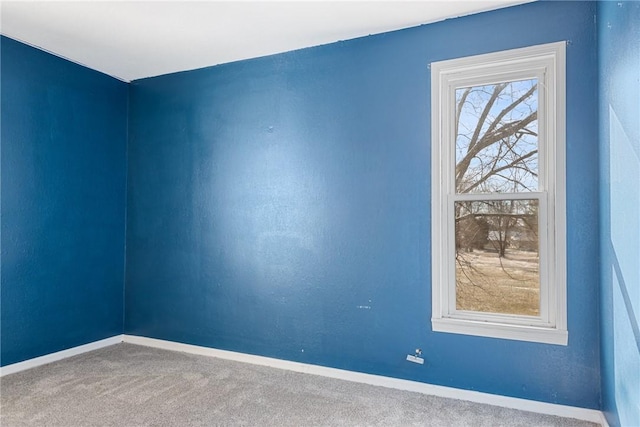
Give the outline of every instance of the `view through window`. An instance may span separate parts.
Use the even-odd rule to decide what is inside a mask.
[[[540,297],[538,219],[538,199],[515,199],[511,196],[538,190],[538,88],[537,78],[480,86],[463,87],[456,90],[455,177],[455,194],[476,194],[479,200],[455,201],[455,251],[456,309],[461,310],[539,316]],[[495,196],[488,200],[481,199],[486,193]]]

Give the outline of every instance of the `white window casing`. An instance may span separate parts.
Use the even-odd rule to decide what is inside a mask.
[[[565,130],[565,41],[431,63],[432,117],[432,138],[431,142],[432,170],[432,331],[564,345],[568,343],[566,287],[566,273]],[[483,201],[488,200],[534,200],[538,201],[540,305],[538,316],[531,316],[456,310],[455,249],[455,223],[454,202],[459,201]],[[538,123],[538,189],[530,192],[498,193],[456,193],[455,185],[456,147],[456,89],[522,80],[537,79],[538,101],[537,119]]]

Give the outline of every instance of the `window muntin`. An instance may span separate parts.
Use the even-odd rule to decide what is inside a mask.
[[[432,164],[433,170],[432,209],[433,330],[440,331],[562,344],[566,344],[566,280],[564,254],[564,42],[433,63],[432,65],[432,103],[433,115]]]

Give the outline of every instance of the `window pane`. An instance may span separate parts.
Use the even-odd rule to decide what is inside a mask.
[[[456,255],[455,259],[456,293],[456,309],[463,310],[496,313],[538,316],[540,311],[539,249],[538,228],[538,200],[502,200],[498,201],[471,201],[455,202],[456,222],[455,229]]]
[[[537,78],[489,85],[460,88],[456,90],[456,158],[455,181],[457,193],[481,193],[538,191],[538,122],[537,117],[538,103]]]

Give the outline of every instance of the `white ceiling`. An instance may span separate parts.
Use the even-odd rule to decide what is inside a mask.
[[[1,34],[35,46],[126,81],[261,56],[409,27],[453,17],[524,3],[532,0],[403,1],[171,1],[9,1],[1,0]]]

